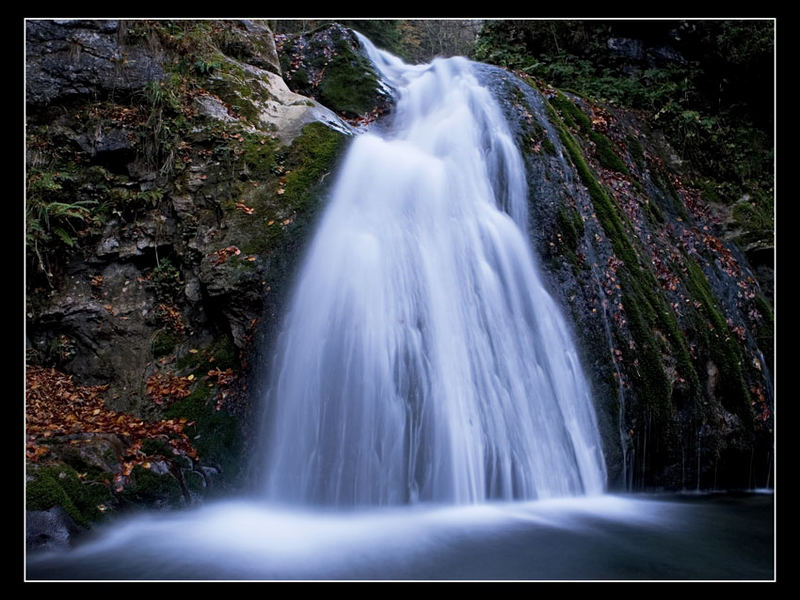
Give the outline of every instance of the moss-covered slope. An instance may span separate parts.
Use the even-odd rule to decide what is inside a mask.
[[[98,414],[66,423],[68,411],[50,412],[37,403],[35,432],[29,431],[29,508],[43,511],[60,504],[78,524],[88,524],[100,513],[85,503],[82,487],[105,493],[101,513],[138,505],[176,505],[238,484],[248,442],[255,337],[273,331],[286,290],[338,158],[347,144],[349,126],[317,101],[291,92],[281,78],[272,32],[263,21],[164,21],[27,21],[26,345],[28,365],[55,368],[50,378],[74,377],[75,398],[83,398],[83,386],[104,386]],[[97,429],[114,414],[127,423],[180,423],[197,453],[178,456],[146,435]],[[42,385],[40,371],[30,370],[28,386]]]
[[[484,70],[517,127],[519,145],[525,153],[531,190],[532,232],[552,283],[552,289],[570,309],[586,362],[591,369],[613,486],[626,489],[752,487],[770,482],[772,454],[772,313],[742,251],[723,239],[723,229],[699,191],[666,165],[671,149],[632,113],[601,107],[520,74],[526,81],[488,68]]]

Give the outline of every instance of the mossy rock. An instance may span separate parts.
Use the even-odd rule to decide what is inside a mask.
[[[331,24],[319,28],[308,34],[297,37],[284,43],[280,56],[281,63],[287,84],[297,93],[313,97],[328,108],[347,117],[362,116],[387,101],[381,88],[378,77],[371,63],[359,50],[359,43],[352,32],[338,24]]]
[[[222,410],[217,409],[216,388],[208,386],[204,381],[199,381],[190,395],[170,406],[167,412],[167,418],[185,417],[194,423],[185,428],[185,432],[198,452],[200,461],[218,466],[222,471],[225,481],[231,483],[235,481],[242,467],[243,455],[243,439],[242,426],[236,418]]]
[[[56,506],[63,508],[76,523],[88,528],[91,524],[102,516],[99,506],[110,503],[112,499],[110,489],[100,482],[87,479],[82,480],[77,471],[66,464],[56,464],[48,466],[36,467],[29,466],[26,487],[26,510],[48,510]]]
[[[701,305],[695,312],[695,333],[700,345],[700,351],[716,365],[720,374],[717,393],[720,401],[725,408],[736,414],[748,425],[752,423],[753,414],[749,395],[742,371],[742,356],[740,347],[729,327],[722,309],[712,293],[709,281],[698,263],[690,257],[686,257],[685,262],[687,269],[686,285],[690,295]]]
[[[318,87],[318,95],[320,102],[335,111],[350,116],[358,116],[369,112],[376,105],[379,89],[378,80],[370,63],[366,58],[347,47],[342,46],[341,53],[327,65],[324,76]]]
[[[140,465],[136,465],[129,476],[129,480],[119,495],[120,500],[125,503],[130,503],[136,505],[145,505],[165,507],[178,507],[183,503],[184,498],[181,486],[175,477],[170,473],[157,473]]]
[[[159,358],[171,354],[175,348],[178,340],[174,333],[166,330],[159,330],[154,335],[151,342],[151,350],[154,358]]]
[[[644,150],[640,142],[636,136],[630,134],[626,136],[627,148],[632,159],[640,169],[645,167],[646,164]]]

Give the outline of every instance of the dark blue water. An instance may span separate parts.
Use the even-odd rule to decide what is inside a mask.
[[[27,579],[132,580],[772,580],[774,576],[774,504],[772,494],[687,496],[603,496],[534,502],[485,504],[455,507],[420,506],[352,512],[300,512],[243,500],[214,504],[188,511],[140,516],[116,524],[69,552],[28,556]]]

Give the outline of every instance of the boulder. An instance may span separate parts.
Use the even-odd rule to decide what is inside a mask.
[[[26,536],[26,546],[29,551],[49,551],[64,550],[70,547],[74,537],[86,530],[78,526],[62,507],[55,506],[48,510],[42,511],[26,510],[25,530]]]

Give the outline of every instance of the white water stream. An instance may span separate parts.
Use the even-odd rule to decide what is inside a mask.
[[[467,59],[437,59],[431,65],[411,66],[363,41],[372,59],[398,98],[394,116],[383,132],[362,134],[352,143],[301,273],[280,343],[266,419],[266,496],[272,501],[348,506],[395,504],[420,500],[450,503],[471,503],[494,499],[528,499],[602,493],[605,482],[605,468],[589,390],[562,314],[541,283],[527,233],[527,193],[524,166],[501,111],[490,92],[479,84]]]

